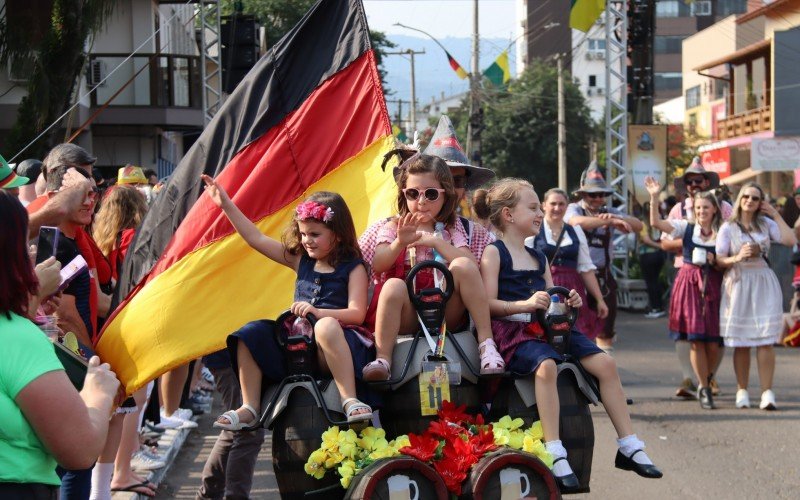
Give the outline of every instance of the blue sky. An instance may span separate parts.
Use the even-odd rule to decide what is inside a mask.
[[[390,34],[417,35],[415,33],[392,24],[399,22],[426,31],[437,38],[452,37],[470,37],[472,33],[472,23],[473,1],[466,0],[364,0],[365,7],[370,28]],[[479,29],[481,37],[512,39],[516,31],[515,0],[479,0]]]

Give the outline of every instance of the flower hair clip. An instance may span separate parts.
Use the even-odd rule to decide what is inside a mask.
[[[313,201],[307,201],[298,205],[296,209],[297,219],[303,221],[310,219],[318,220],[326,223],[332,220],[334,213],[332,209],[324,204]]]

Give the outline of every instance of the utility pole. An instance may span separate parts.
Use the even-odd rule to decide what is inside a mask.
[[[473,0],[473,33],[472,56],[472,65],[470,77],[470,98],[469,115],[467,139],[467,154],[470,159],[474,158],[476,151],[480,157],[480,146],[479,131],[481,126],[480,119],[480,103],[478,97],[478,91],[480,84],[481,74],[479,68],[479,13],[478,0]]]
[[[414,51],[412,48],[395,52],[385,52],[385,55],[406,55],[410,56],[411,84],[411,93],[410,118],[411,124],[409,132],[408,130],[409,135],[412,135],[416,129],[416,112],[417,104],[416,100],[415,77],[415,55],[420,54],[425,54],[425,50],[419,51]]]
[[[558,137],[557,141],[558,149],[558,184],[560,189],[567,190],[567,173],[566,150],[566,136],[565,113],[565,102],[563,76],[563,59],[562,54],[556,54],[557,63],[558,83]]]

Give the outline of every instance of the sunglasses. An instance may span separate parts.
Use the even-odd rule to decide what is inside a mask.
[[[453,176],[453,183],[455,188],[465,188],[466,182],[466,176],[464,175],[456,175],[458,176]]]
[[[412,201],[417,201],[421,195],[428,201],[432,202],[438,200],[440,193],[444,193],[446,189],[438,188],[427,188],[421,191],[421,190],[414,188],[407,188],[402,190],[407,200]]]
[[[585,193],[587,197],[596,199],[599,198],[604,198],[610,195],[607,193]]]
[[[696,178],[686,179],[684,183],[688,186],[700,186],[706,181],[705,177],[694,177]]]
[[[761,197],[760,197],[756,195],[743,194],[741,198],[744,200],[751,200],[755,202],[757,202],[761,200]]]

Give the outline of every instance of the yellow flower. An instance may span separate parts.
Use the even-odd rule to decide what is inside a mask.
[[[351,460],[345,460],[337,470],[337,471],[341,477],[340,482],[343,488],[347,489],[348,488],[353,477],[357,473],[356,469],[355,462]]]
[[[522,418],[517,418],[513,419],[507,415],[502,417],[499,421],[492,424],[494,428],[500,427],[509,431],[513,431],[523,426],[524,422]]]
[[[402,448],[410,445],[410,441],[407,435],[400,435],[394,440],[389,443],[389,446],[398,451]]]
[[[304,467],[305,472],[316,479],[322,479],[326,473],[326,469],[324,468],[324,464],[327,458],[327,453],[321,449],[315,451],[310,455],[308,460]]]
[[[362,431],[361,436],[357,443],[361,448],[367,452],[370,452],[378,450],[388,446],[388,442],[385,438],[385,431],[382,429],[377,429],[373,427],[368,427]]]
[[[543,435],[543,431],[541,421],[536,421],[530,428],[525,431],[526,435],[531,437],[534,439],[542,440],[544,436]]]
[[[400,453],[393,447],[388,444],[384,446],[377,448],[368,455],[368,459],[377,460],[383,458],[388,458],[398,456]]]
[[[330,469],[332,468],[344,460],[345,457],[341,453],[337,452],[328,452],[327,458],[324,463],[325,469]]]
[[[526,436],[524,440],[522,450],[536,456],[549,467],[551,468],[553,464],[553,458],[547,450],[541,440],[535,439],[530,436]]]
[[[332,426],[327,429],[322,435],[322,442],[321,449],[326,450],[335,449],[338,445],[340,430],[338,426]]]
[[[514,449],[520,450],[523,446],[523,440],[525,435],[522,431],[517,430],[509,433],[509,439],[508,446]]]
[[[493,427],[494,440],[494,444],[499,446],[503,446],[508,444],[510,440],[510,434],[508,430],[504,428],[497,427]]]
[[[338,450],[343,456],[351,459],[355,459],[360,451],[357,445],[357,434],[351,428],[346,431],[338,433]]]

